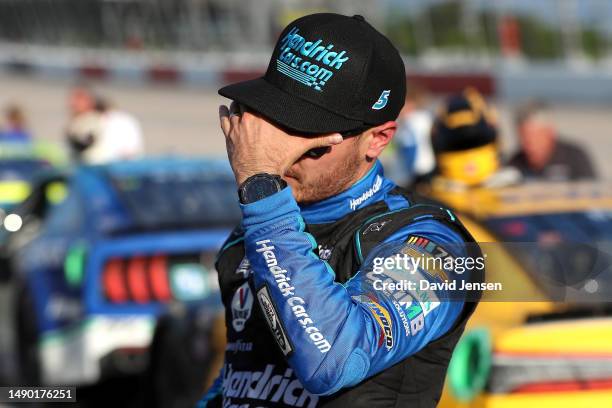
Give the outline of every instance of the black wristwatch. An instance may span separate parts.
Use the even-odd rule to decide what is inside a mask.
[[[240,185],[238,191],[239,199],[242,204],[247,204],[252,203],[281,191],[283,189],[288,185],[279,175],[273,175],[265,173],[259,173],[248,178]]]

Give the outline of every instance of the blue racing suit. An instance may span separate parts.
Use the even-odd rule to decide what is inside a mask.
[[[246,257],[235,271],[219,270],[222,293],[227,285],[224,274],[238,275],[240,270],[249,281],[249,286],[241,285],[230,303],[231,291],[224,295],[224,303],[233,310],[228,315],[228,344],[252,344],[250,352],[236,359],[235,353],[226,353],[226,365],[217,382],[201,402],[201,407],[221,392],[226,406],[303,406],[324,405],[325,396],[333,396],[341,390],[353,387],[414,355],[455,327],[464,307],[463,299],[450,299],[442,285],[433,289],[427,283],[452,282],[466,277],[435,265],[430,267],[425,259],[451,260],[466,256],[463,236],[451,226],[431,217],[424,217],[397,228],[364,256],[358,244],[355,256],[360,262],[359,268],[349,272],[346,279],[339,279],[339,269],[343,268],[352,252],[345,249],[344,261],[328,261],[336,251],[343,252],[339,246],[328,248],[311,234],[338,225],[361,211],[377,205],[384,209],[371,212],[366,229],[355,235],[356,240],[384,231],[394,214],[413,205],[402,195],[392,194],[396,186],[383,176],[382,167],[377,161],[368,173],[347,191],[311,205],[301,206],[293,199],[291,187],[252,204],[242,205],[243,219],[241,232],[230,238],[221,253],[236,245],[242,246]],[[265,376],[266,357],[255,353],[257,337],[249,338],[245,329],[255,317],[253,313],[244,314],[249,289],[274,339],[266,345],[281,351],[288,384],[285,391],[257,391],[257,381]],[[303,388],[311,399],[297,399],[296,393],[286,396],[290,386]],[[257,362],[261,371],[249,371],[249,359]],[[421,265],[406,260],[421,258]],[[275,370],[280,363],[271,357]],[[239,377],[246,385],[236,385]],[[415,282],[414,286],[405,285],[407,281]],[[242,364],[242,372],[235,367]],[[330,233],[318,233],[322,237]]]

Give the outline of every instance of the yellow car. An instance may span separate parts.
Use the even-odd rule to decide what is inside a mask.
[[[487,293],[478,307],[453,355],[440,407],[504,408],[508,407],[573,408],[612,407],[612,184],[565,183],[561,184],[533,184],[493,190],[476,190],[449,192],[434,191],[432,195],[456,210],[487,255],[487,282],[502,282],[503,291]]]

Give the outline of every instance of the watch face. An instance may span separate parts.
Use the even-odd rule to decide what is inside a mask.
[[[267,197],[280,191],[284,186],[279,176],[263,175],[256,175],[246,181],[240,189],[240,198],[242,203],[245,204],[251,203]]]

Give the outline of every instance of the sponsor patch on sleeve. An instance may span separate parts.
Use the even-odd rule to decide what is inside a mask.
[[[444,281],[449,279],[448,272],[453,270],[454,259],[447,250],[438,244],[426,238],[415,235],[410,235],[405,243],[410,244],[405,246],[402,252],[416,259],[421,258],[420,267],[430,273],[433,277],[437,277]]]
[[[371,294],[355,297],[354,298],[367,306],[381,329],[381,332],[378,343],[379,349],[383,344],[387,350],[391,350],[394,346],[394,342],[392,326],[392,319],[388,310],[380,304],[377,298]]]
[[[294,350],[286,334],[286,332],[279,318],[277,310],[272,301],[268,289],[264,284],[257,292],[258,300],[266,320],[283,354],[287,356]]]

